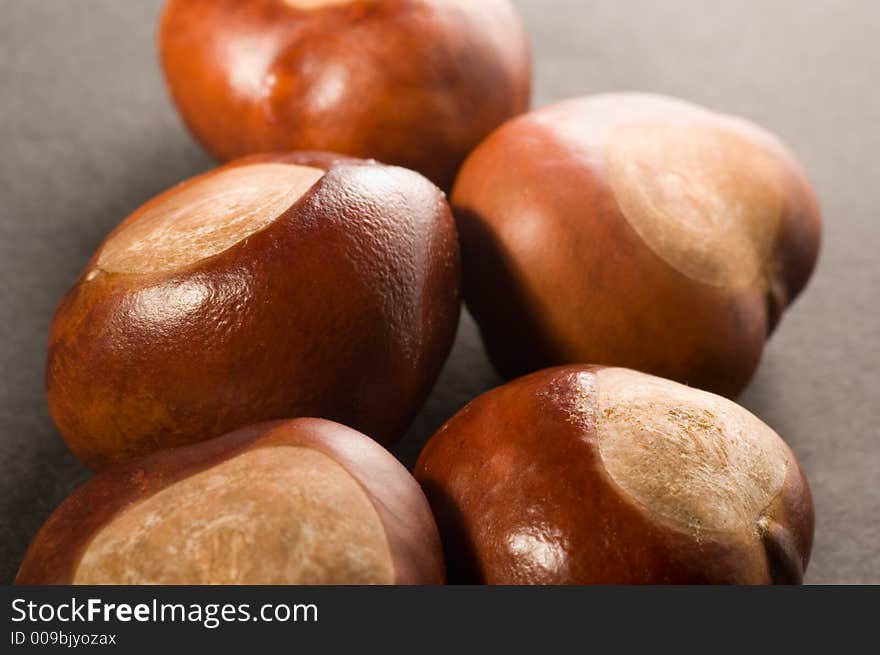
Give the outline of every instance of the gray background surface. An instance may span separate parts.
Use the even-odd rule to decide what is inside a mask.
[[[741,401],[785,437],[801,460],[812,484],[817,513],[816,540],[808,583],[880,583],[880,406],[877,389],[880,366],[878,293],[880,105],[880,3],[870,0],[755,0],[708,3],[697,0],[518,0],[533,37],[536,63],[535,106],[566,97],[609,90],[644,90],[672,94],[751,119],[780,134],[801,158],[818,187],[827,224],[820,267],[805,295],[789,312],[768,347],[761,370]],[[0,0],[0,345],[0,582],[11,581],[28,541],[57,504],[89,474],[67,450],[50,422],[44,400],[45,343],[53,308],[105,234],[128,213],[162,189],[213,165],[182,128],[165,94],[153,44],[159,0]],[[452,356],[432,397],[396,453],[409,464],[431,432],[468,400],[498,382],[486,360],[470,319],[465,315]]]

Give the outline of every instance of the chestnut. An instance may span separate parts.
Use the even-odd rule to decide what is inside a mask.
[[[347,427],[325,420],[305,418],[248,427],[221,437],[127,462],[99,473],[67,498],[45,523],[28,550],[15,582],[19,584],[443,584],[442,548],[427,501],[411,474],[375,441]]]
[[[140,207],[107,237],[58,308],[51,326],[46,390],[52,416],[73,453],[92,468],[213,437],[244,426],[268,420],[309,416],[337,420],[388,444],[401,435],[428,394],[452,345],[460,309],[458,245],[454,222],[442,192],[419,174],[405,169],[323,153],[298,153],[248,157],[180,184]]]
[[[668,380],[621,368],[580,365],[542,370],[480,395],[437,431],[420,455],[415,473],[430,501],[445,546],[449,581],[494,584],[723,584],[800,583],[809,558],[813,534],[813,506],[807,481],[792,452],[775,432],[746,410],[727,399]]]
[[[775,137],[749,123],[670,98],[639,94],[618,94],[572,99],[517,118],[498,129],[466,160],[451,196],[462,244],[465,301],[477,322],[493,365],[508,379],[549,366],[585,362],[634,368],[733,397],[744,388],[757,368],[764,344],[784,310],[803,289],[816,263],[820,240],[820,213],[813,189],[797,161]]]
[[[168,0],[162,16],[159,32],[161,60],[170,94],[189,128],[209,152],[222,161],[257,152],[288,150],[328,150],[402,166],[422,172],[442,188],[450,188],[456,172],[468,153],[498,125],[529,107],[531,84],[530,47],[521,18],[507,0]]]

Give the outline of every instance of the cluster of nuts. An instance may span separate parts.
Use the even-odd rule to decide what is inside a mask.
[[[72,452],[99,473],[62,503],[34,539],[16,580],[20,583],[436,584],[446,581],[495,584],[800,582],[809,558],[814,515],[807,481],[792,452],[770,428],[731,400],[752,378],[766,338],[812,273],[820,241],[820,216],[813,190],[797,161],[776,138],[752,124],[672,99],[637,93],[574,99],[527,114],[532,73],[527,35],[508,0],[169,0],[160,27],[161,57],[171,93],[187,125],[208,150],[228,164],[178,185],[140,207],[106,238],[58,308],[51,329],[47,378],[50,412]],[[493,363],[510,382],[473,400],[433,435],[412,476],[385,448],[403,434],[435,382],[455,337],[463,295]]]

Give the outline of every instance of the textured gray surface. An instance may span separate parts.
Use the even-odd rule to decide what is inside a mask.
[[[792,308],[768,348],[760,372],[741,400],[788,439],[804,465],[813,486],[817,512],[816,545],[807,580],[816,583],[880,583],[880,405],[878,398],[880,312],[876,295],[880,282],[878,196],[880,137],[879,47],[880,5],[874,1],[754,0],[710,4],[697,0],[519,0],[534,39],[536,60],[536,105],[569,96],[609,90],[645,90],[676,95],[755,120],[780,134],[799,155],[819,188],[826,220],[826,236],[820,267],[804,297]],[[88,475],[66,449],[50,422],[44,402],[43,375],[46,335],[53,308],[103,236],[120,219],[159,190],[212,165],[181,127],[163,91],[152,38],[159,2],[149,0],[0,0],[0,272],[2,279],[0,302],[0,582],[11,580],[28,541],[58,502]],[[451,359],[438,386],[398,453],[411,463],[425,438],[468,399],[496,383],[469,319],[465,318]]]

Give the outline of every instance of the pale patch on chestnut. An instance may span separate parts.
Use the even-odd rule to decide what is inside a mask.
[[[728,130],[696,124],[629,123],[613,129],[607,144],[607,162],[611,187],[625,217],[650,248],[673,268],[699,282],[722,287],[739,287],[766,283],[772,272],[767,269],[784,210],[780,165],[774,155]]]
[[[325,174],[322,169],[279,163],[263,163],[229,168],[174,188],[140,209],[105,244],[96,263],[99,268],[109,272],[130,273],[151,273],[176,270],[224,251],[270,224],[288,209]]]
[[[757,534],[763,513],[782,489],[790,463],[790,456],[778,435],[749,412],[724,398],[670,381],[624,369],[610,368],[597,372],[599,386],[598,421],[599,450],[606,470],[615,483],[652,515],[684,527],[693,533],[750,531]]]
[[[81,559],[73,580],[75,584],[389,584],[395,580],[391,557],[382,521],[362,487],[339,463],[317,450],[302,447],[278,446],[254,449],[172,485],[124,510],[92,538]]]
[[[560,536],[552,534],[545,534],[539,530],[528,528],[511,533],[507,538],[507,548],[512,555],[527,563],[528,568],[544,571],[553,574],[565,566],[565,551],[559,543]]]

